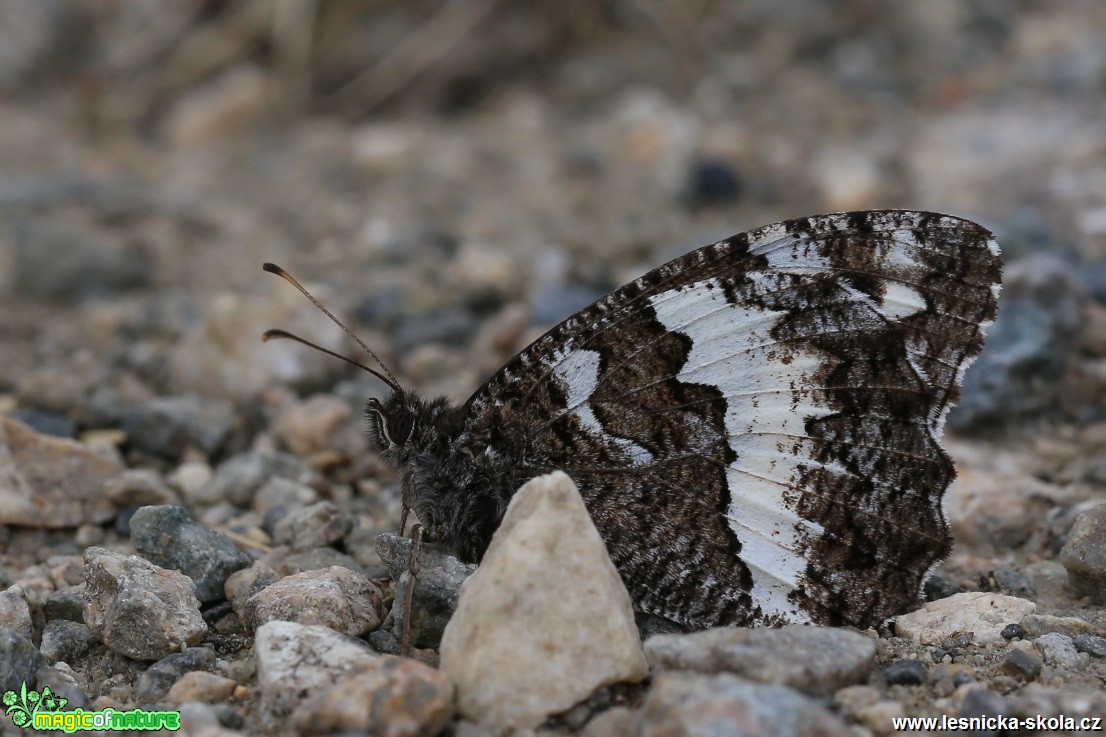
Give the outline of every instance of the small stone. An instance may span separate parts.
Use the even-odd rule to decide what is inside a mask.
[[[172,685],[165,697],[170,703],[179,704],[190,702],[216,703],[229,699],[237,686],[234,680],[204,671],[192,671],[185,674]]]
[[[1087,633],[1080,633],[1073,637],[1073,643],[1078,651],[1085,653],[1097,658],[1106,657],[1106,637],[1095,636]]]
[[[928,672],[927,667],[921,661],[909,659],[896,661],[884,670],[885,681],[890,685],[919,685],[925,683]]]
[[[348,555],[330,547],[323,547],[296,553],[285,554],[275,565],[275,569],[280,575],[285,576],[311,571],[315,571],[335,566],[346,568],[357,573],[362,573],[361,569],[353,558]],[[282,548],[274,548],[273,552],[276,552]]]
[[[1025,575],[1013,568],[1004,567],[993,570],[986,576],[982,577],[980,589],[986,591],[998,591],[1010,595],[1024,598],[1036,594],[1034,585]]]
[[[255,630],[265,623],[274,620],[289,621],[307,625],[321,625],[346,634],[359,636],[377,628],[380,623],[379,609],[384,596],[366,575],[338,566],[291,575],[266,587],[249,598],[246,604],[243,619],[248,628]]]
[[[896,617],[894,621],[896,630],[900,636],[909,637],[923,644],[940,644],[946,639],[957,633],[969,635],[975,644],[1002,643],[1001,631],[1007,622],[1018,621],[1037,609],[1034,603],[1023,599],[992,593],[966,592],[926,604],[922,609]]]
[[[329,628],[316,625],[302,625],[294,622],[272,621],[261,626],[256,633],[254,652],[257,664],[257,677],[261,690],[262,707],[268,720],[273,723],[286,719],[303,701],[332,687],[335,682],[347,675],[361,670],[380,656],[372,652],[363,642],[340,634]]]
[[[115,513],[113,506],[103,495],[103,484],[122,470],[118,463],[94,452],[82,443],[38,434],[20,422],[0,417],[0,524],[47,528],[69,528],[89,523],[98,524],[111,520]]]
[[[1072,637],[1078,634],[1091,632],[1092,626],[1087,621],[1077,617],[1061,617],[1053,615],[1029,614],[1021,620],[1020,625],[1025,632],[1024,638],[1033,638],[1050,633],[1057,632]]]
[[[175,492],[169,487],[158,473],[145,469],[128,469],[118,476],[104,483],[104,494],[117,508],[128,508],[155,505],[177,504],[180,500]]]
[[[927,579],[923,585],[923,595],[927,601],[934,601],[945,598],[961,592],[961,588],[944,577],[939,574],[934,574]]]
[[[1023,648],[1013,646],[1007,654],[1000,667],[1004,673],[1029,680],[1036,678],[1040,673],[1043,667],[1043,662],[1041,658]]]
[[[352,530],[354,523],[353,518],[330,501],[323,501],[300,509],[291,511],[276,524],[274,530],[274,542],[281,545],[289,545],[294,553],[334,544],[342,539]]]
[[[30,606],[25,592],[18,585],[14,585],[0,593],[0,628],[8,629],[28,639],[32,638],[32,618]]]
[[[90,704],[87,694],[83,691],[72,669],[65,663],[60,663],[56,666],[47,666],[38,670],[35,677],[35,689],[41,692],[47,687],[56,696],[67,699],[65,710],[88,709]]]
[[[178,572],[163,569],[137,556],[125,556],[99,548],[90,548],[85,554],[85,572],[87,591],[84,620],[91,630],[110,650],[137,660],[156,660],[181,649],[182,645],[195,645],[204,635],[208,628],[200,615],[195,585],[190,578]]]
[[[1034,644],[1041,650],[1045,663],[1051,665],[1057,665],[1072,669],[1081,668],[1081,662],[1072,637],[1058,633],[1050,633],[1039,637],[1034,640]]]
[[[181,506],[162,505],[141,507],[130,519],[131,539],[138,552],[155,564],[164,568],[181,571],[195,582],[197,596],[201,602],[207,603],[225,599],[224,583],[230,574],[249,565],[251,561],[248,555],[241,551],[223,534],[191,522],[187,511]]]
[[[33,683],[36,672],[46,664],[45,660],[29,639],[10,629],[0,627],[0,694],[9,690],[18,692],[23,682]]]
[[[1076,518],[1060,555],[1060,560],[1067,570],[1070,583],[1079,595],[1089,597],[1091,601],[1097,604],[1106,603],[1106,504],[1101,504],[1082,513]]]
[[[689,173],[686,187],[688,200],[694,206],[725,204],[735,201],[742,193],[742,185],[736,170],[729,162],[717,159],[704,159],[694,163]]]
[[[213,455],[225,447],[240,423],[233,406],[228,400],[189,394],[151,399],[123,413],[121,423],[129,444],[136,449],[164,458],[177,460],[192,445],[209,455]]]
[[[140,703],[155,703],[163,699],[173,685],[187,673],[197,671],[211,671],[215,669],[217,662],[216,652],[207,646],[190,648],[182,652],[170,654],[152,665],[138,676],[135,686],[135,699]]]
[[[47,622],[43,631],[41,640],[40,651],[48,663],[52,664],[61,661],[72,664],[77,662],[89,652],[98,641],[96,637],[85,624],[64,619],[56,619]]]
[[[645,642],[645,651],[653,671],[688,670],[705,673],[730,672],[754,681],[788,686],[813,696],[826,696],[843,687],[864,680],[876,657],[875,640],[850,630],[802,625],[790,625],[779,629],[763,628],[719,628],[686,634],[657,635]]]
[[[278,510],[283,516],[294,510],[311,505],[319,501],[319,494],[315,489],[305,484],[282,477],[273,477],[264,483],[257,491],[250,508],[258,514],[263,516]]]
[[[204,502],[200,492],[211,482],[213,475],[213,470],[207,463],[196,461],[187,461],[178,466],[166,479],[169,485],[180,493],[184,499],[191,503]]]
[[[598,714],[587,723],[579,734],[583,737],[623,737],[637,734],[638,717],[637,713],[628,708],[620,706],[614,706]],[[483,735],[480,737],[490,737],[490,735]]]
[[[244,618],[244,614],[247,602],[252,596],[279,579],[277,574],[265,561],[257,560],[248,567],[235,572],[228,577],[225,583],[225,590],[227,598],[240,618]]]
[[[1026,633],[1020,624],[1013,623],[1005,626],[1002,630],[1000,634],[1003,639],[1009,640],[1017,638],[1025,639]]]
[[[840,689],[833,695],[833,699],[846,713],[855,714],[860,710],[873,705],[880,701],[881,695],[879,689],[866,685],[854,685]]]
[[[444,674],[415,660],[385,655],[346,676],[331,687],[317,694],[297,708],[291,722],[303,733],[308,730],[329,733],[364,733],[394,737],[420,737],[424,735],[436,735],[442,731],[454,713],[454,687]]]
[[[198,497],[208,504],[227,501],[239,507],[249,507],[259,489],[273,477],[282,478],[302,486],[313,487],[320,483],[320,476],[303,461],[291,455],[281,453],[267,454],[256,451],[248,451],[234,456],[218,466],[211,481],[199,492]]]
[[[1002,696],[981,686],[972,686],[964,694],[959,716],[968,718],[975,717],[995,716],[1005,714],[1008,709],[1005,701]]]
[[[876,703],[858,710],[855,715],[858,721],[878,735],[894,735],[893,720],[905,716],[905,708],[900,702],[888,700],[882,700]]]
[[[412,600],[412,615],[410,625],[411,641],[415,646],[436,648],[440,643],[445,628],[456,609],[462,584],[476,569],[475,565],[462,563],[454,557],[440,552],[432,546],[424,544],[420,546],[419,569]],[[385,532],[377,538],[377,551],[387,567],[397,592],[405,592],[408,580],[408,569],[412,540]],[[392,605],[393,631],[398,636],[401,632],[406,615],[404,596],[396,595]]]
[[[332,437],[346,425],[352,414],[350,406],[343,400],[332,395],[317,394],[302,402],[298,402],[281,413],[273,422],[271,428],[275,437],[284,443],[291,452],[301,457],[307,457],[322,450],[332,447]]]
[[[840,718],[816,701],[784,686],[752,683],[727,673],[711,675],[676,672],[664,672],[657,676],[640,712],[638,737],[707,737],[711,735],[755,735],[759,737],[844,737],[852,734]]]
[[[377,653],[399,655],[402,648],[400,639],[390,631],[383,629],[379,629],[369,634],[368,639],[369,643]]]
[[[641,681],[649,670],[639,642],[630,599],[572,480],[564,473],[556,472],[530,480],[515,493],[479,567],[464,585],[455,615],[447,626],[441,644],[441,669],[457,686],[459,712],[495,729],[535,727],[550,715],[567,710],[599,688],[613,683]]]
[[[43,613],[47,621],[59,619],[83,622],[83,615],[86,587],[82,584],[61,589],[49,594],[42,604]]]
[[[76,431],[76,425],[67,417],[61,414],[31,407],[23,407],[10,414],[11,418],[23,423],[36,432],[44,435],[62,438],[74,438]]]

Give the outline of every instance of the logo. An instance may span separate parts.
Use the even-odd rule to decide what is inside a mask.
[[[47,686],[40,692],[27,689],[25,681],[18,692],[11,690],[4,692],[2,699],[5,712],[16,727],[47,731],[62,731],[66,733],[81,731],[149,731],[164,730],[175,731],[180,728],[180,711],[144,711],[140,709],[121,711],[109,708],[98,711],[88,711],[79,708],[69,711],[62,711],[68,700],[54,694]]]

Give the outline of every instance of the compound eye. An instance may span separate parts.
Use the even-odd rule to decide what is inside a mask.
[[[386,431],[389,438],[393,444],[401,445],[407,442],[413,433],[415,422],[415,417],[413,413],[405,410],[399,410],[386,418]]]

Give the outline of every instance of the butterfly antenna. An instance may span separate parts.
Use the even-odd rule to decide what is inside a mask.
[[[296,288],[361,347],[368,356],[372,358],[383,371],[383,375],[375,370],[353,360],[283,330],[274,329],[266,331],[262,337],[265,342],[271,339],[291,339],[359,367],[382,380],[399,395],[404,393],[398,381],[386,366],[366,344],[303,287],[298,281],[282,268],[270,262],[264,262],[263,269],[267,272],[278,275],[290,283]]]

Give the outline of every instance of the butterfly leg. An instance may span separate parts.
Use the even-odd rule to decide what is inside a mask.
[[[412,613],[413,599],[416,579],[419,573],[419,553],[422,536],[422,526],[417,523],[412,526],[412,538],[413,542],[409,561],[408,576],[404,593],[404,617],[401,627],[401,655],[409,658],[411,650],[411,643],[410,624]]]

